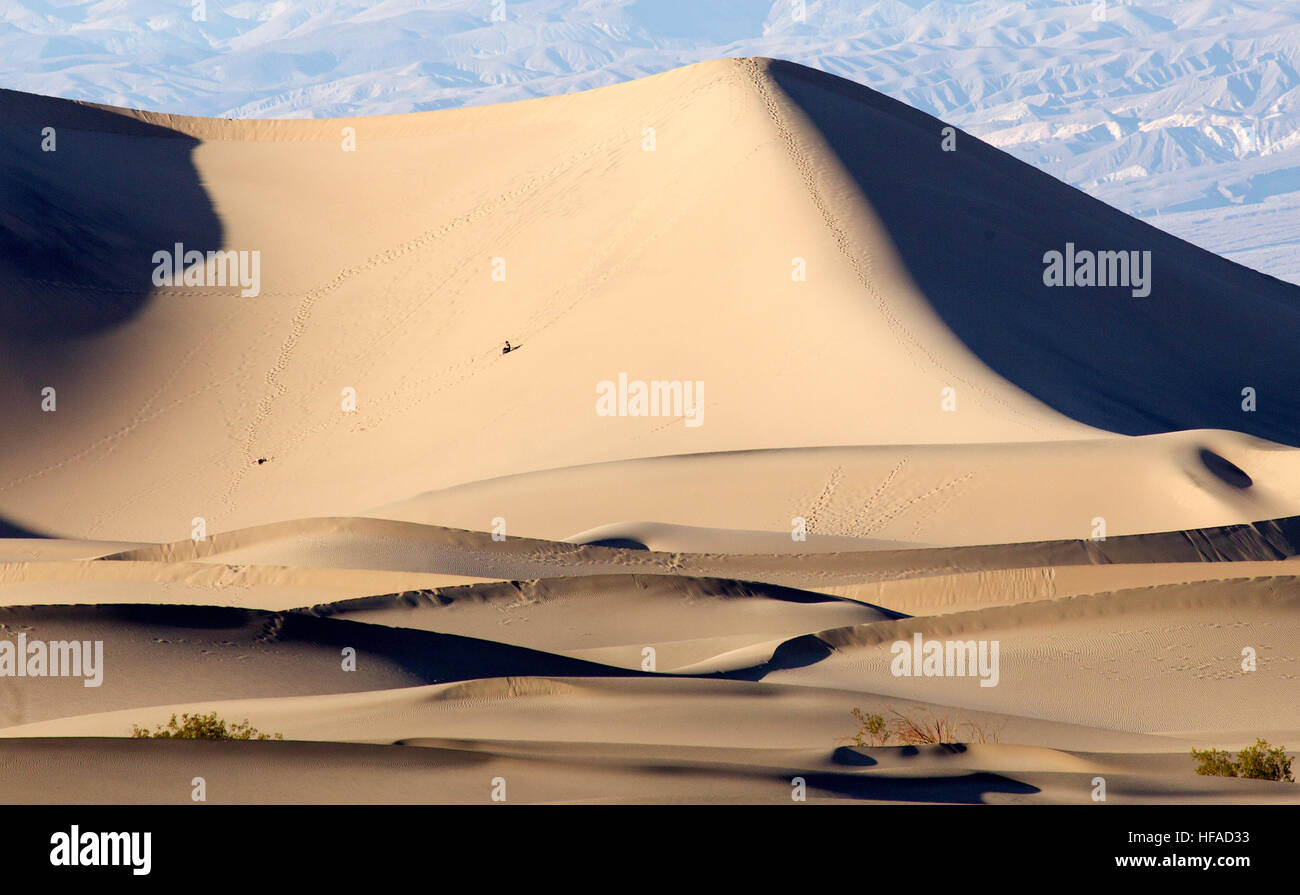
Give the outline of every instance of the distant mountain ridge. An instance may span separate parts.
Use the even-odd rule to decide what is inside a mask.
[[[376,5],[347,0],[300,3],[205,2],[196,22],[198,0],[122,0],[117,3],[19,0],[0,6],[0,87],[117,105],[212,117],[319,117],[381,114],[493,103],[592,88],[722,56],[766,56],[787,59],[862,83],[954,123],[1031,164],[1163,229],[1272,275],[1300,283],[1300,5],[1260,0],[1158,0],[1137,4],[1115,0],[855,0],[728,0],[703,4],[641,0],[573,3],[566,0],[394,0]]]

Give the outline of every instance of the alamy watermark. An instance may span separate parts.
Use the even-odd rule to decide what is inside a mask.
[[[144,876],[151,872],[151,832],[103,832],[81,831],[78,825],[71,825],[69,832],[56,832],[51,837],[50,864],[57,867],[131,867],[133,875]]]
[[[0,677],[83,677],[84,687],[99,687],[103,682],[103,641],[52,641],[28,640],[26,633],[19,633],[16,642],[0,639]]]
[[[596,414],[603,417],[618,416],[683,417],[687,427],[694,428],[703,424],[703,382],[699,380],[629,380],[627,372],[619,372],[617,380],[603,380],[597,383]]]
[[[255,297],[260,294],[260,251],[239,250],[211,251],[185,250],[182,243],[175,243],[172,250],[159,250],[153,254],[152,261],[155,266],[152,279],[153,284],[160,287],[185,286],[213,287],[240,286],[242,298]]]
[[[891,645],[891,672],[896,677],[980,677],[980,687],[995,687],[1000,680],[999,655],[1000,642],[984,640],[951,641],[925,640],[920,632],[913,634],[913,641],[899,640]]]
[[[1066,242],[1065,253],[1051,249],[1043,255],[1044,270],[1043,275],[1044,286],[1072,286],[1131,287],[1133,297],[1148,297],[1151,289],[1152,255],[1151,250],[1137,251],[1106,251],[1076,250],[1073,242]]]

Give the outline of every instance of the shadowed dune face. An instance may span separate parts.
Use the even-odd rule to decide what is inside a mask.
[[[1218,454],[1206,448],[1202,448],[1198,454],[1201,461],[1206,467],[1220,479],[1236,488],[1244,489],[1252,486],[1253,482],[1250,476],[1237,466]]]
[[[30,457],[37,465],[50,462],[51,444],[37,434],[76,419],[42,412],[43,389],[55,386],[57,399],[74,396],[72,407],[112,407],[123,400],[115,390],[123,370],[141,364],[142,355],[101,337],[139,315],[152,300],[155,252],[172,252],[176,243],[204,252],[221,248],[223,228],[191,159],[198,140],[163,127],[98,107],[0,90],[0,224],[0,417],[5,420],[0,448],[6,458]]]
[[[0,516],[0,538],[10,538],[39,539],[47,537],[46,535],[23,527],[12,522]]]
[[[517,646],[465,637],[289,613],[284,614],[205,606],[110,605],[90,607],[0,608],[0,629],[52,642],[102,641],[98,672],[39,679],[39,690],[12,676],[0,676],[0,726],[64,716],[172,702],[176,697],[214,699],[356,692],[503,676],[544,674],[637,677],[640,673]],[[349,647],[366,658],[355,673],[344,672],[338,657]]]
[[[1059,412],[1092,426],[1132,436],[1195,428],[1232,429],[1294,446],[1300,445],[1300,367],[1294,363],[1295,334],[1300,328],[1300,288],[1245,268],[1149,226],[959,131],[952,150],[944,151],[944,122],[855,83],[788,62],[768,62],[769,76],[821,134],[884,225],[910,275],[945,323],[988,367]],[[1136,298],[1131,287],[1046,286],[1044,253],[1065,251],[1068,242],[1078,251],[1150,251],[1149,296]],[[1243,412],[1243,389],[1250,387],[1260,399],[1256,412]]]
[[[0,284],[0,333],[9,347],[35,347],[102,332],[136,315],[153,292],[153,254],[179,243],[202,252],[221,247],[222,227],[190,158],[199,141],[192,137],[106,109],[0,90],[6,116],[0,129]]]

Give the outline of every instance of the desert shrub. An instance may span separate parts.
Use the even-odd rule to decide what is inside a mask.
[[[968,731],[968,740],[980,743],[995,743],[1000,742],[1000,735],[1005,722],[1000,722],[995,725],[972,721],[968,721],[963,723]]]
[[[930,714],[922,718],[914,718],[895,711],[890,723],[890,734],[904,744],[910,745],[933,744],[950,744],[958,742],[958,725],[949,718]]]
[[[1239,776],[1244,778],[1294,782],[1294,777],[1291,771],[1291,759],[1286,756],[1282,746],[1272,747],[1263,739],[1257,739],[1256,745],[1241,750],[1238,755]]]
[[[1284,746],[1271,747],[1264,739],[1257,739],[1256,745],[1241,749],[1235,762],[1228,751],[1213,749],[1191,751],[1192,757],[1200,762],[1195,772],[1200,775],[1234,777],[1290,782],[1295,782],[1291,769],[1292,760],[1286,756]]]
[[[180,722],[174,713],[166,725],[157,725],[154,731],[133,725],[131,736],[135,738],[164,738],[230,740],[257,740],[284,739],[281,733],[268,734],[251,727],[247,719],[241,722],[229,722],[219,718],[215,712],[204,714],[182,714]]]
[[[1238,769],[1229,752],[1215,749],[1201,750],[1193,749],[1191,755],[1201,763],[1196,769],[1197,775],[1234,777],[1238,776]]]
[[[859,724],[859,729],[849,740],[856,746],[874,746],[887,745],[892,740],[905,745],[938,744],[954,744],[960,742],[999,742],[1001,726],[969,721],[958,723],[945,716],[936,716],[929,713],[924,717],[915,717],[893,710],[889,719],[879,714],[866,713],[855,707],[850,711]]]
[[[853,744],[857,746],[876,746],[883,745],[887,740],[889,736],[885,720],[880,714],[866,714],[860,709],[856,707],[850,711],[860,724],[859,729],[852,738]]]

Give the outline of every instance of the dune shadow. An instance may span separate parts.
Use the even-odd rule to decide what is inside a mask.
[[[94,612],[110,622],[120,622],[129,626],[136,626],[141,630],[153,627],[198,631],[205,630],[220,630],[237,631],[255,628],[262,620],[275,617],[260,610],[251,610],[235,607],[177,604],[108,604],[96,607]]]
[[[48,678],[37,692],[13,676],[0,675],[0,723],[10,724],[159,703],[358,692],[494,678],[555,677],[642,678],[650,674],[487,640],[327,618],[250,609],[178,604],[100,604],[70,605],[0,606],[0,623],[10,641],[23,632],[34,641],[100,643],[96,667],[104,672],[99,685],[85,686],[80,672]],[[355,658],[355,665],[347,668],[348,655]]]
[[[811,591],[765,582],[739,581],[743,586],[756,589],[763,598],[796,604],[810,605],[825,604],[846,604],[860,606],[876,611],[890,619],[903,619],[911,617],[906,614],[881,606],[856,599]]]
[[[588,541],[581,542],[582,546],[603,547],[628,550],[649,551],[648,546],[642,542],[631,538],[613,537],[615,538],[604,538]]]
[[[76,414],[119,399],[115,386],[126,372],[146,361],[148,356],[121,343],[99,338],[140,315],[155,295],[156,252],[206,252],[222,248],[223,227],[193,161],[196,138],[107,108],[0,89],[0,420],[0,484],[17,471],[44,464],[52,433],[85,417]],[[58,402],[46,407],[47,395]]]
[[[720,672],[707,676],[721,679],[749,681],[753,682],[760,681],[771,672],[806,667],[821,661],[833,654],[834,649],[824,641],[812,634],[792,638],[782,643],[776,648],[768,661],[758,665],[726,672]]]
[[[1208,470],[1224,482],[1238,489],[1245,489],[1253,486],[1253,480],[1245,471],[1218,454],[1203,447],[1199,452],[1199,458]]]
[[[950,804],[986,804],[987,796],[994,794],[1013,795],[1029,795],[1041,792],[1039,788],[996,773],[988,772],[974,772],[958,776],[912,777],[889,777],[880,775],[828,774],[806,774],[805,778],[809,789],[816,789],[855,799],[877,801],[896,801]]]
[[[832,755],[832,762],[836,764],[861,767],[874,766],[878,764],[877,760],[859,751],[856,747],[842,746],[835,749]]]
[[[0,333],[11,346],[36,345],[100,333],[133,317],[148,301],[153,290],[154,252],[173,250],[175,244],[203,252],[220,248],[224,230],[192,160],[197,138],[98,106],[0,90],[0,106],[5,112],[0,128]]]
[[[520,646],[470,637],[403,628],[395,628],[335,618],[324,618],[300,612],[291,612],[276,616],[274,638],[279,643],[300,643],[318,649],[355,648],[358,653],[380,656],[427,684],[446,683],[485,678],[518,676],[647,677],[648,673],[623,669]]]
[[[951,151],[944,151],[944,122],[855,83],[778,60],[769,69],[776,84],[811,120],[884,226],[905,267],[940,318],[967,347],[997,373],[1061,413],[1095,427],[1133,436],[1200,427],[1236,430],[1293,446],[1300,445],[1300,365],[1294,362],[1295,333],[1300,330],[1300,289],[1207,252],[1131,217],[964,133],[955,132]],[[1067,243],[1090,252],[1150,252],[1149,295],[1137,298],[1131,271],[1128,286],[1046,286],[1046,252],[1067,252]],[[1253,388],[1260,399],[1255,412],[1243,411],[1243,389]]]
[[[46,539],[51,536],[24,527],[11,522],[3,517],[0,517],[0,538],[17,539]]]

